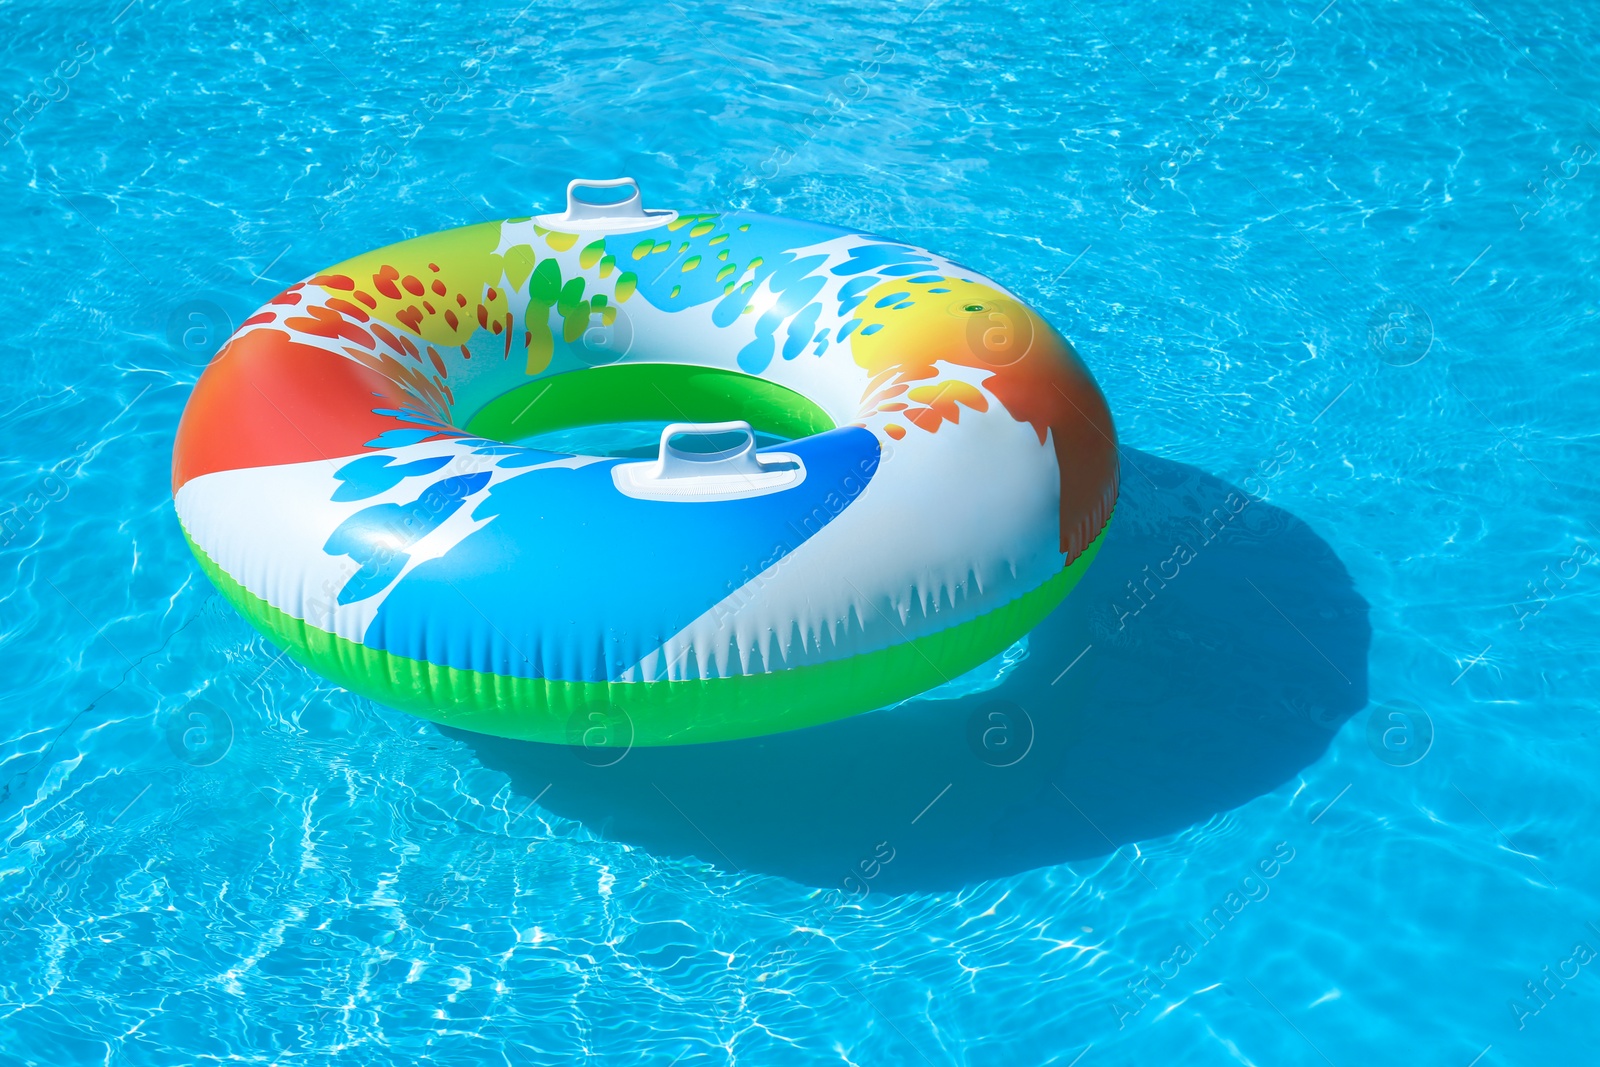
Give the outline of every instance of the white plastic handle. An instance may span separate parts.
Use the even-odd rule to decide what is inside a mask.
[[[761,474],[762,467],[755,453],[755,437],[752,427],[746,421],[705,424],[681,423],[669,424],[661,434],[657,478],[695,477],[716,473],[736,473]],[[711,453],[685,451],[673,445],[672,438],[689,435],[707,437],[738,432],[743,439],[739,444]]]
[[[536,221],[543,227],[623,232],[651,228],[671,222],[677,217],[677,211],[661,209],[646,209],[642,202],[642,193],[636,180],[630,177],[608,179],[574,179],[568,183],[565,212],[540,215]],[[631,187],[633,194],[620,201],[609,203],[598,203],[580,198],[579,191],[583,189],[611,189]]]
[[[739,499],[765,495],[796,486],[805,479],[805,468],[799,457],[790,453],[757,454],[754,431],[747,421],[714,423],[672,423],[662,430],[658,460],[617,465],[613,470],[613,481],[619,491],[633,498],[683,502]],[[707,436],[730,433],[742,434],[742,440],[731,447],[710,453],[692,452],[673,445],[672,439],[681,435]]]
[[[642,195],[637,182],[631,176],[612,179],[597,180],[589,179],[575,179],[569,182],[567,189],[567,208],[566,217],[570,220],[597,218],[643,218],[646,214],[642,204]],[[610,203],[596,203],[580,199],[578,191],[586,188],[605,189],[631,187],[633,191],[631,196],[621,201]]]

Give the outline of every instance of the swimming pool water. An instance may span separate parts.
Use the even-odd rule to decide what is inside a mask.
[[[1600,1038],[1597,484],[1597,8],[1508,2],[978,3],[461,5],[114,1],[5,6],[0,222],[7,283],[1,535],[0,1064],[710,1064],[1533,1064],[1590,1062]],[[443,731],[328,686],[261,641],[210,589],[185,548],[168,500],[174,425],[203,362],[230,327],[283,286],[353,253],[422,232],[555,207],[569,177],[636,176],[650,204],[772,211],[890,234],[937,249],[1009,286],[1072,337],[1108,394],[1124,444],[1124,493],[1102,557],[1060,611],[1005,656],[921,701],[791,735],[690,750],[634,750],[618,762]]]

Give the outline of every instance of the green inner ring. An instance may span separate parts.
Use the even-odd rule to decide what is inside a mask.
[[[744,420],[757,431],[792,441],[835,428],[835,422],[813,401],[793,390],[758,377],[722,369],[679,364],[631,363],[576,370],[530,381],[489,402],[463,427],[470,434],[498,441],[516,441],[541,433],[616,422],[653,421],[708,423]]]

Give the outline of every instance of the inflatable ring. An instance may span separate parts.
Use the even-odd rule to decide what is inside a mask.
[[[1041,317],[993,282],[921,248],[844,229],[744,212],[687,214],[644,209],[634,181],[572,182],[565,213],[485,223],[418,237],[346,261],[287,289],[243,323],[200,377],[178,428],[173,460],[175,510],[203,571],[254,626],[308,667],[356,693],[444,724],[515,738],[597,747],[719,741],[792,729],[892,704],[952,679],[1006,650],[1058,604],[1095,556],[1118,493],[1117,449],[1106,401],[1074,351]],[[648,456],[590,455],[548,444],[557,431],[606,423],[645,424],[661,438]]]

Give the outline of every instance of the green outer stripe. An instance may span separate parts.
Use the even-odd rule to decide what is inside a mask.
[[[613,422],[656,420],[710,423],[743,419],[756,430],[793,440],[835,428],[835,423],[821,408],[800,393],[764,379],[724,369],[678,364],[629,363],[579,370],[532,380],[489,402],[467,423],[467,432],[494,440],[511,441],[550,431]]]
[[[787,731],[894,704],[965,673],[999,653],[1045,618],[1080,579],[1104,541],[1105,528],[1074,562],[1035,590],[975,619],[927,637],[835,662],[722,679],[640,683],[570,682],[520,678],[456,669],[373,649],[306,624],[267,603],[232,579],[183,531],[206,576],[251,624],[313,671],[346,688],[378,702],[442,724],[476,732],[550,743],[596,745],[595,736],[630,744],[626,730],[594,730],[610,707],[624,712],[633,725],[631,745],[650,746],[713,742]]]

